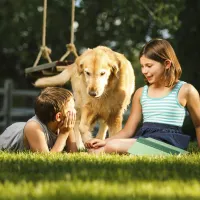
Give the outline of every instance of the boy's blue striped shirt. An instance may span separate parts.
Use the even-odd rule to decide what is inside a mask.
[[[150,122],[168,124],[177,126],[181,127],[183,124],[185,117],[186,113],[186,109],[181,105],[180,104],[178,100],[178,93],[181,87],[185,82],[183,81],[179,81],[169,94],[167,96],[160,98],[152,98],[148,96],[148,85],[144,86],[141,99],[140,100],[142,108],[143,118],[143,122]]]

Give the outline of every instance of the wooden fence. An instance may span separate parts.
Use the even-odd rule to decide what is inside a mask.
[[[34,98],[38,95],[39,91],[23,90],[14,89],[13,81],[9,79],[6,79],[4,83],[4,88],[0,88],[0,95],[3,96],[2,109],[1,107],[0,114],[0,119],[2,119],[0,122],[0,127],[3,128],[7,127],[8,126],[13,123],[13,118],[22,117],[28,117],[34,115],[34,111],[33,106],[29,108],[30,107],[14,107],[13,104],[13,98],[17,96],[20,97],[25,97]]]

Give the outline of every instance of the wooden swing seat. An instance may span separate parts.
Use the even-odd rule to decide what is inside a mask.
[[[26,76],[32,77],[33,78],[37,78],[41,77],[54,75],[58,74],[64,70],[67,66],[73,63],[73,61],[54,61],[54,62],[43,64],[33,67],[26,68],[25,71]]]
[[[42,42],[42,45],[33,66],[25,69],[25,76],[33,80],[34,79],[40,78],[46,76],[52,76],[58,74],[64,70],[67,66],[71,64],[75,62],[71,61],[67,61],[65,60],[68,55],[72,52],[75,56],[75,57],[79,57],[78,56],[75,45],[74,44],[74,32],[73,25],[74,21],[75,5],[75,0],[72,0],[72,10],[71,29],[71,38],[70,43],[65,46],[67,46],[67,50],[65,54],[57,61],[52,62],[51,57],[50,59],[51,50],[46,45],[46,28],[47,8],[47,0],[44,0],[43,20]],[[45,58],[49,63],[38,65],[39,61],[40,61],[41,57]]]

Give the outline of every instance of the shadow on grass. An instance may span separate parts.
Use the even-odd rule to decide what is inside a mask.
[[[54,199],[64,200],[69,199],[78,200],[82,199],[80,200],[124,200],[129,199],[129,200],[133,199],[140,200],[149,200],[147,199],[156,200],[178,200],[176,199],[182,200],[186,200],[191,199],[190,196],[185,197],[181,197],[177,198],[176,196],[174,197],[167,197],[164,195],[159,195],[155,197],[147,195],[136,196],[130,195],[121,196],[121,197],[112,196],[112,194],[108,197],[109,196],[105,197],[97,196],[95,197],[91,195],[87,194],[89,195],[86,194],[83,196],[76,194],[78,195],[73,195],[73,196],[69,194],[67,195],[66,193],[62,196],[58,194],[57,194],[54,196],[50,196],[45,194],[45,195],[38,197],[30,197],[30,199],[39,200],[56,200]],[[22,200],[21,197],[15,197],[14,200]],[[192,200],[199,200],[199,197],[192,197]]]
[[[69,155],[65,154],[56,156],[57,155],[52,155],[22,154],[10,154],[0,153],[0,182],[10,181],[15,183],[22,180],[36,182],[41,180],[44,181],[73,180],[91,181],[96,180],[113,181],[124,182],[138,180],[146,180],[151,181],[155,180],[159,181],[172,180],[184,180],[182,181],[198,180],[200,176],[199,163],[200,155],[198,154],[182,156],[175,156],[155,158],[147,157],[137,157],[114,155],[106,155],[102,156],[86,155],[86,153],[73,154]]]

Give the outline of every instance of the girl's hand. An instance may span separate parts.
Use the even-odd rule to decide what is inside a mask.
[[[73,129],[76,121],[76,110],[74,109],[75,110],[68,111],[66,117],[61,121],[59,125],[60,133],[63,133],[68,132]]]
[[[86,142],[85,143],[85,147],[89,149],[90,148],[95,148],[96,149],[102,147],[106,145],[106,141],[104,140],[94,138],[94,139],[89,140]]]

